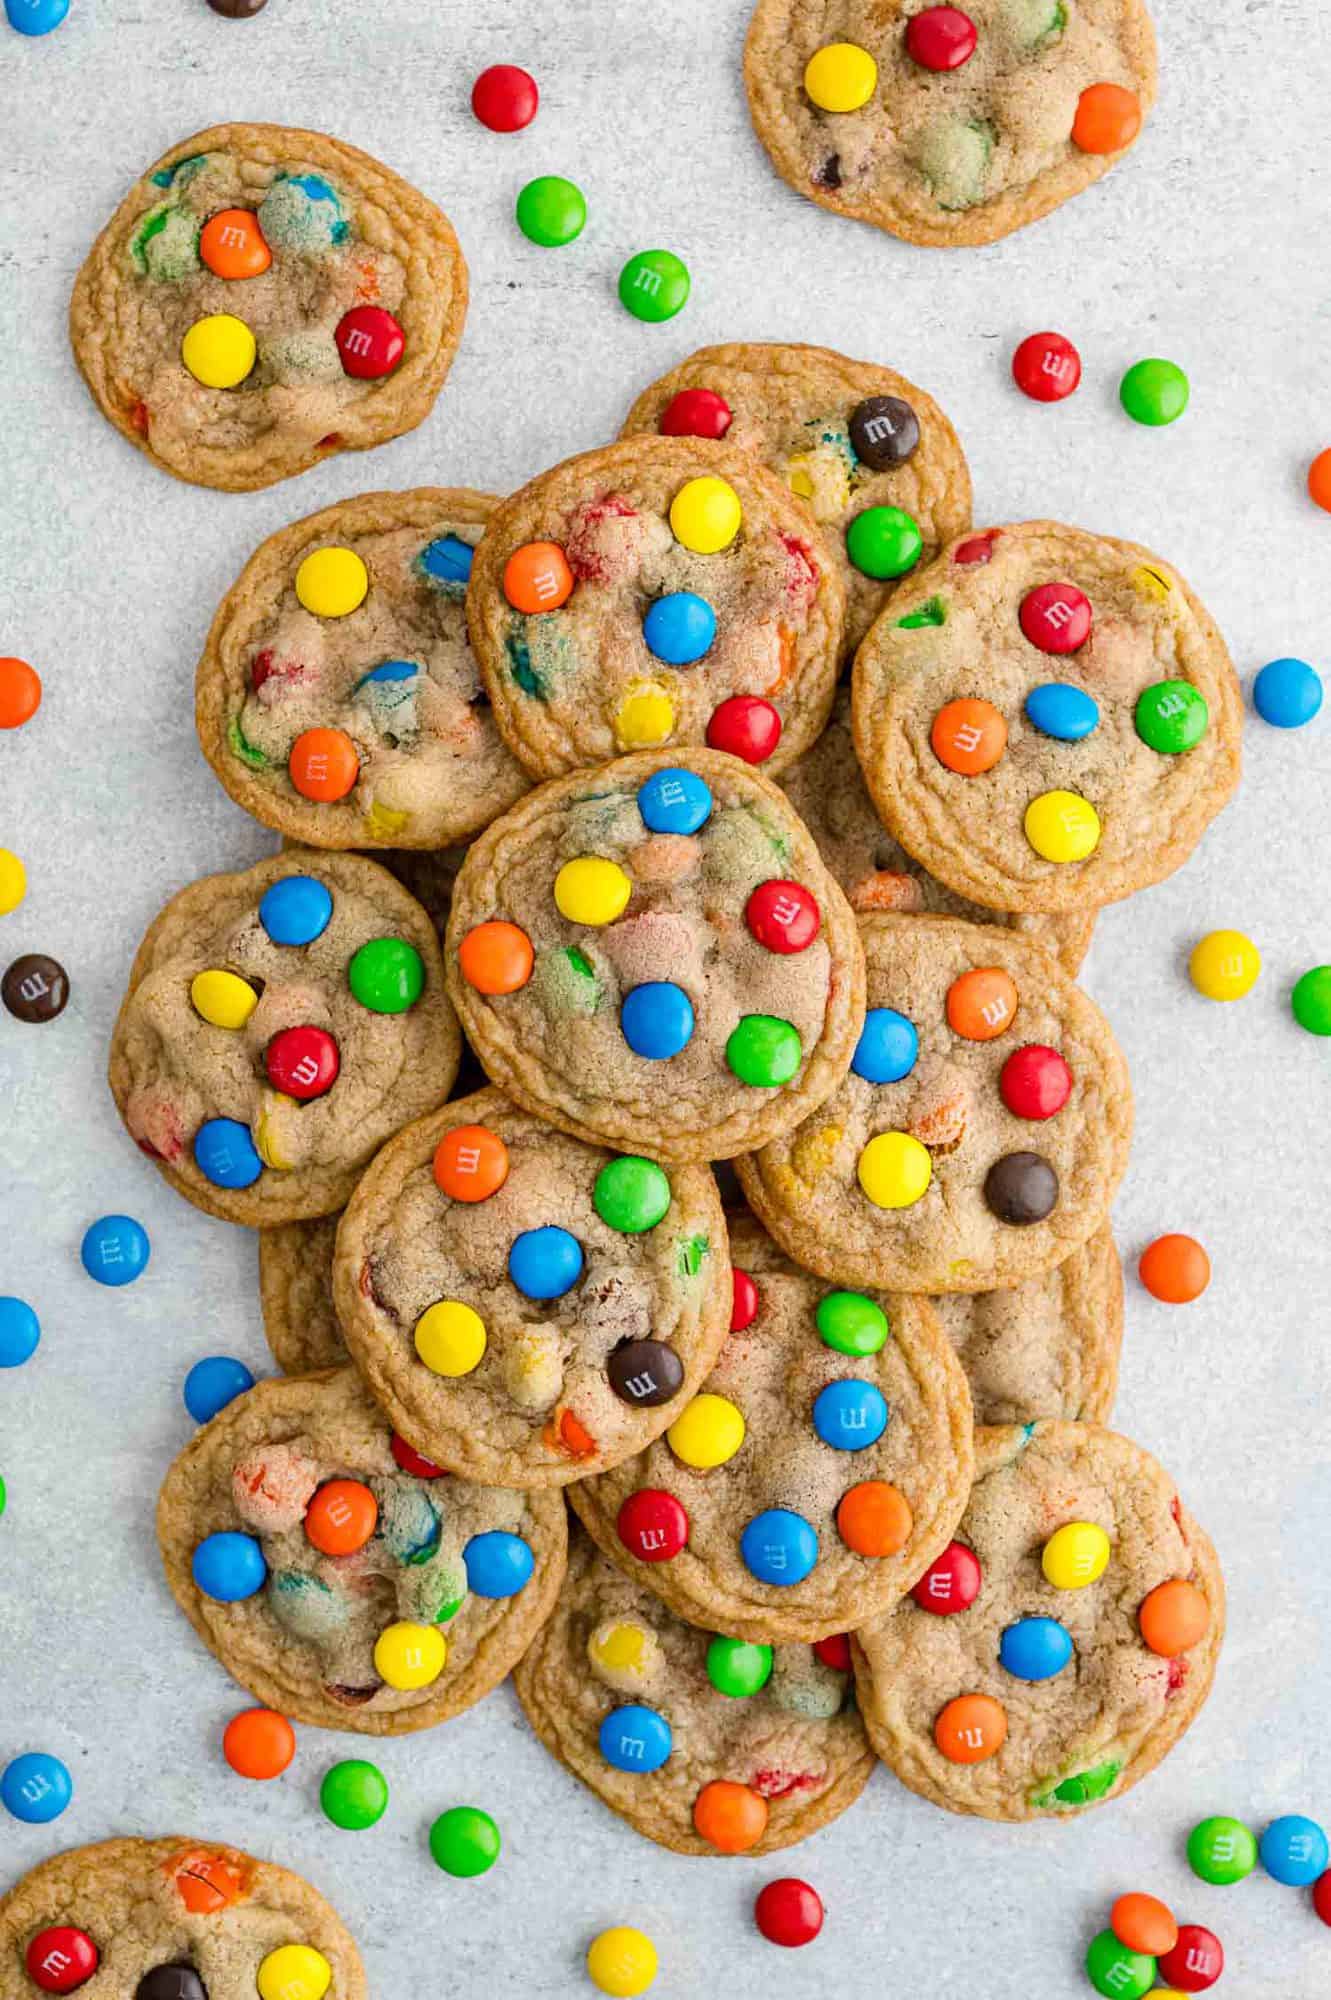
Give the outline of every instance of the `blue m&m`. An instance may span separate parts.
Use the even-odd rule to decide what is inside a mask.
[[[204,1594],[220,1602],[238,1602],[256,1595],[263,1587],[267,1574],[267,1565],[259,1542],[254,1536],[234,1531],[220,1531],[207,1536],[196,1546],[192,1560],[192,1573],[195,1584]]]
[[[691,1001],[682,988],[670,982],[647,982],[631,989],[625,996],[621,1008],[621,1030],[630,1048],[638,1055],[651,1060],[666,1060],[679,1053],[692,1038],[695,1022]]]
[[[357,687],[368,685],[382,686],[401,683],[414,679],[420,674],[421,668],[417,663],[399,659],[387,660],[364,675],[357,682]]]
[[[534,1560],[531,1548],[521,1537],[508,1531],[492,1530],[473,1537],[465,1546],[463,1553],[469,1589],[478,1596],[492,1599],[513,1596],[523,1589],[533,1574]]]
[[[101,1218],[89,1226],[82,1239],[80,1254],[85,1272],[99,1283],[113,1287],[120,1287],[133,1282],[141,1276],[149,1261],[150,1245],[146,1230],[135,1219],[119,1214],[111,1214]]]
[[[1042,734],[1060,741],[1077,742],[1091,735],[1098,726],[1100,715],[1098,704],[1087,692],[1073,685],[1060,683],[1044,683],[1028,693],[1024,706],[1026,717],[1033,727]]]
[[[69,0],[5,0],[5,11],[11,26],[21,33],[30,37],[37,37],[47,34],[62,24],[68,14]]]
[[[668,594],[656,600],[649,608],[643,620],[643,638],[648,649],[655,657],[668,664],[683,666],[693,664],[707,653],[716,637],[717,621],[712,606],[702,597],[692,592],[684,591]]]
[[[657,834],[694,835],[709,819],[714,805],[709,786],[694,773],[684,768],[666,767],[655,772],[637,791],[637,804],[641,817],[649,830]]]
[[[918,1035],[915,1026],[906,1016],[891,1008],[879,1007],[868,1010],[851,1065],[853,1072],[874,1085],[899,1081],[911,1072],[918,1058]]]
[[[616,1769],[646,1773],[659,1769],[670,1757],[672,1746],[672,1732],[669,1724],[659,1712],[642,1704],[627,1704],[611,1711],[601,1723],[598,1738],[601,1755]]]
[[[274,882],[264,894],[259,905],[260,921],[270,940],[279,945],[297,947],[311,944],[321,935],[332,917],[333,897],[324,883],[313,877],[292,875]]]
[[[818,1561],[818,1537],[812,1525],[802,1516],[789,1509],[768,1509],[755,1516],[743,1530],[740,1542],[741,1556],[750,1572],[758,1581],[780,1587],[792,1586],[804,1581]]]
[[[856,1451],[866,1449],[880,1438],[888,1423],[889,1413],[886,1399],[874,1383],[850,1377],[830,1383],[818,1394],[813,1407],[813,1423],[819,1437],[833,1448]]]
[[[1313,667],[1303,660],[1291,657],[1282,657],[1264,665],[1255,676],[1252,690],[1253,704],[1260,717],[1272,726],[1283,729],[1298,729],[1313,719],[1321,708],[1323,697],[1322,680]]]
[[[238,1396],[254,1386],[254,1377],[244,1363],[233,1357],[213,1356],[201,1360],[191,1368],[186,1378],[183,1391],[184,1401],[189,1414],[197,1424],[207,1423]]]
[[[447,535],[431,542],[422,549],[417,560],[422,573],[433,582],[445,587],[456,586],[465,587],[469,580],[474,556],[473,548],[457,536]]]
[[[1263,1867],[1273,1878],[1284,1885],[1302,1887],[1311,1885],[1327,1870],[1329,1855],[1327,1834],[1318,1823],[1302,1815],[1285,1815],[1271,1822],[1260,1837],[1258,1852]]]
[[[1029,1682],[1038,1682],[1051,1679],[1066,1667],[1073,1655],[1073,1642],[1065,1627],[1056,1620],[1041,1616],[1032,1616],[1020,1620],[1005,1629],[1000,1639],[999,1658],[1001,1666],[1016,1678]]]
[[[15,1757],[0,1775],[0,1802],[14,1818],[29,1824],[45,1824],[57,1818],[70,1804],[73,1789],[70,1773],[62,1761],[46,1752],[28,1752]]]
[[[40,1324],[36,1312],[26,1301],[12,1296],[0,1297],[0,1368],[13,1368],[23,1365],[36,1350],[40,1339]]]
[[[204,1121],[196,1134],[193,1149],[195,1162],[200,1171],[211,1184],[227,1189],[241,1189],[251,1186],[263,1173],[263,1162],[253,1142],[248,1126],[235,1119],[215,1118]]]
[[[575,1285],[582,1274],[584,1261],[581,1245],[571,1233],[558,1226],[549,1225],[520,1233],[511,1244],[508,1261],[509,1276],[520,1292],[534,1300],[553,1300],[562,1297]]]

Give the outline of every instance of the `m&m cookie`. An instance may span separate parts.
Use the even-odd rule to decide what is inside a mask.
[[[313,847],[434,850],[467,839],[527,791],[530,781],[499,737],[467,637],[464,599],[475,545],[496,502],[472,490],[424,489],[348,499],[283,529],[259,546],[215,615],[196,677],[196,721],[203,750],[229,795],[264,824]]]
[[[1178,574],[1142,547],[1038,520],[974,535],[955,544],[893,600],[856,655],[853,698],[854,739],[869,792],[887,829],[953,891],[994,909],[1080,914],[1163,879],[1181,865],[1239,782],[1242,705],[1238,681],[1214,621]]]
[[[334,1307],[332,1277],[335,1242],[341,1213],[265,1228],[258,1232],[259,1287],[265,1337],[282,1371],[292,1376],[313,1370],[346,1365],[348,1353]]]
[[[790,1127],[834,1090],[850,1062],[863,1014],[862,953],[853,915],[788,801],[770,781],[733,756],[706,751],[645,753],[541,786],[473,843],[456,881],[446,951],[449,985],[472,1045],[491,1079],[518,1102],[574,1135],[665,1160],[721,1160]]]
[[[564,1569],[566,1521],[558,1495],[527,1494],[446,1477],[392,1432],[351,1368],[296,1378],[269,1378],[228,1404],[176,1459],[162,1486],[156,1521],[168,1584],[195,1630],[228,1671],[262,1703],[295,1720],[374,1735],[400,1734],[431,1726],[469,1707],[503,1679],[547,1614]]]
[[[342,1207],[374,1150],[402,1126],[446,1098],[457,1070],[461,1037],[444,988],[436,931],[428,914],[387,870],[360,856],[292,849],[242,872],[203,878],[178,894],[152,924],[135,958],[110,1048],[110,1086],[130,1134],[177,1190],[209,1213],[250,1225],[267,1225],[331,1213]]]
[[[500,732],[533,777],[549,778],[631,752],[667,746],[681,752],[706,744],[775,773],[818,736],[830,708],[846,613],[841,570],[804,506],[787,485],[749,452],[712,439],[689,436],[637,436],[569,460],[540,476],[495,510],[477,552],[467,598],[469,628]]]
[[[432,409],[460,339],[467,301],[467,270],[453,229],[444,213],[390,170],[350,145],[316,133],[270,125],[230,124],[204,131],[176,145],[138,180],[97,239],[76,281],[69,318],[75,357],[101,412],[133,444],[182,480],[230,490],[252,490],[305,470],[338,451],[368,449],[417,426]]]
[[[928,873],[884,828],[869,796],[856,759],[852,735],[850,687],[844,683],[838,690],[831,720],[817,742],[782,775],[779,784],[814,837],[823,860],[858,914],[888,912],[940,914],[1008,927],[1044,946],[1074,978],[1088,950],[1096,919],[1094,910],[1025,915],[991,910],[954,893]]]
[[[309,1883],[293,1872],[228,1846],[178,1837],[154,1839],[118,1838],[66,1851],[32,1868],[0,1902],[0,1988],[8,2000],[85,1991],[110,2000],[328,2000],[366,2000],[368,1986],[356,1944],[335,1911]]]
[[[745,79],[754,126],[783,180],[818,204],[926,246],[987,244],[1041,217],[1095,182],[1136,140],[1156,93],[1156,38],[1142,0],[970,0],[962,7],[912,0],[852,0],[811,6],[803,0],[759,0],[746,39]]]
[[[624,423],[623,436],[650,433],[718,439],[760,457],[807,506],[821,527],[847,592],[844,650],[852,652],[899,582],[970,524],[971,490],[968,466],[952,425],[931,397],[893,370],[804,344],[741,343],[701,349],[641,393]]]
[[[866,1018],[848,1073],[836,1090],[799,1124],[736,1163],[746,1197],[782,1247],[804,1267],[840,1284],[929,1293],[984,1292],[1011,1287],[1053,1268],[1103,1226],[1125,1166],[1132,1124],[1131,1086],[1122,1054],[1100,1011],[1038,946],[1012,932],[941,917],[876,915],[860,919],[868,969]]]
[[[976,1483],[952,1547],[892,1612],[856,1633],[860,1708],[876,1752],[908,1787],[947,1809],[1005,1821],[1066,1816],[1125,1791],[1156,1766],[1196,1717],[1210,1689],[1224,1628],[1224,1586],[1213,1546],[1182,1505],[1165,1471],[1140,1446],[1095,1425],[1045,1422],[978,1432]]]
[[[866,1622],[900,1598],[951,1539],[969,1494],[973,1467],[971,1405],[963,1375],[929,1302],[918,1297],[871,1294],[834,1287],[791,1264],[750,1217],[731,1216],[731,1250],[736,1272],[733,1329],[698,1397],[648,1451],[570,1492],[575,1509],[606,1555],[690,1622],[744,1640],[823,1640]],[[657,1512],[684,1523],[684,1540],[673,1551],[650,1532]]]
[[[664,1167],[645,1157],[609,1151],[558,1131],[488,1089],[420,1120],[380,1153],[358,1186],[338,1231],[334,1260],[335,1307],[352,1357],[397,1430],[430,1459],[460,1474],[516,1487],[556,1486],[606,1469],[645,1447],[680,1416],[712,1366],[730,1327],[732,1292],[725,1222],[713,1177],[703,1165]]]
[[[874,1762],[854,1703],[848,1643],[821,1651],[803,1644],[751,1644],[683,1623],[646,1589],[618,1572],[575,1528],[567,1575],[552,1615],[515,1671],[514,1684],[528,1720],[548,1750],[637,1831],[664,1847],[695,1855],[767,1854],[796,1843],[836,1818],[856,1800]]]

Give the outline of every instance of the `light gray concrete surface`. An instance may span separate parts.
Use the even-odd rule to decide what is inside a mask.
[[[1121,1889],[1151,1887],[1225,1939],[1228,1994],[1310,2000],[1331,1990],[1331,1940],[1300,1895],[1260,1877],[1228,1892],[1193,1883],[1181,1856],[1185,1830],[1205,1812],[1331,1814],[1326,1658],[1331,1635],[1327,1130],[1331,1049],[1295,1029],[1287,996],[1298,972],[1331,956],[1331,720],[1287,736],[1248,718],[1244,790],[1182,873],[1103,917],[1086,977],[1125,1042],[1137,1093],[1138,1135],[1115,1219],[1126,1260],[1163,1229],[1194,1231],[1211,1249],[1215,1281],[1192,1309],[1156,1306],[1131,1278],[1119,1426],[1161,1456],[1218,1544],[1230,1584],[1230,1633],[1210,1707],[1163,1769],[1125,1800],[1067,1825],[1001,1829],[935,1812],[879,1771],[860,1805],[805,1847],[773,1862],[681,1860],[630,1833],[539,1748],[507,1689],[441,1731],[375,1748],[394,1797],[374,1832],[338,1833],[318,1813],[320,1774],[363,1741],[303,1729],[296,1764],[276,1785],[246,1784],[222,1762],[220,1729],[245,1700],[175,1612],[158,1569],[151,1514],[162,1470],[190,1433],[180,1383],[201,1354],[229,1351],[264,1370],[252,1236],[204,1218],[170,1193],[123,1135],[102,1081],[107,1038],[136,940],[165,898],[200,873],[253,860],[272,843],[223,796],[194,745],[191,675],[213,607],[256,542],[288,520],[351,492],[437,481],[507,489],[557,458],[607,439],[639,386],[701,342],[750,337],[817,341],[895,365],[936,394],[960,428],[983,521],[1046,513],[1145,541],[1179,565],[1218,615],[1242,674],[1287,651],[1330,667],[1331,522],[1303,497],[1303,466],[1331,437],[1326,106],[1331,100],[1331,28],[1320,0],[1161,0],[1162,101],[1140,148],[1105,183],[1043,223],[984,251],[922,252],[816,210],[778,183],[750,132],[737,72],[746,0],[459,0],[275,1],[251,23],[220,20],[199,0],[73,0],[69,22],[43,42],[0,30],[0,646],[39,665],[47,696],[34,724],[0,741],[0,841],[27,859],[28,901],[0,922],[0,961],[41,948],[69,966],[75,996],[59,1024],[33,1030],[0,1015],[0,1289],[32,1300],[45,1328],[37,1358],[0,1379],[0,1463],[11,1497],[0,1531],[0,1757],[42,1746],[67,1760],[77,1787],[70,1811],[46,1829],[0,1822],[3,1881],[60,1847],[130,1830],[224,1837],[300,1868],[336,1902],[362,1941],[375,1995],[582,1992],[585,1942],[607,1922],[637,1922],[659,1941],[661,1998],[917,1994],[1073,2000],[1084,1945]],[[175,484],[105,426],[76,377],[63,324],[72,278],[95,233],[145,163],[193,130],[232,117],[326,128],[382,157],[448,209],[471,261],[474,295],[462,351],[434,415],[412,436],[257,495],[234,497]],[[625,255],[659,243],[691,263],[695,296],[674,324],[643,328],[618,308],[613,279]],[[465,1800],[494,1811],[506,1837],[502,1864],[471,1886],[434,1871],[423,1838],[437,1811]],[[1219,924],[1247,929],[1265,956],[1259,987],[1232,1009],[1207,1004],[1185,979],[1190,943]],[[529,247],[510,221],[517,187],[544,170],[576,177],[591,208],[585,237],[564,252]],[[83,1226],[108,1209],[139,1215],[154,1241],[148,1276],[120,1294],[87,1282],[76,1255]],[[1016,339],[1051,324],[1081,345],[1085,386],[1052,411],[1018,397],[1005,372]],[[1167,432],[1138,430],[1116,408],[1120,370],[1146,352],[1178,358],[1193,379],[1192,409]],[[783,1871],[813,1880],[829,1907],[817,1946],[779,1954],[751,1930],[752,1894]],[[543,110],[523,136],[488,135],[466,109],[473,74],[508,58],[540,74]]]

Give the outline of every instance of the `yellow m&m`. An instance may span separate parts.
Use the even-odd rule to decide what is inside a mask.
[[[1044,1545],[1041,1561],[1045,1578],[1056,1589],[1071,1590],[1084,1588],[1098,1580],[1108,1564],[1111,1548],[1108,1535],[1097,1524],[1073,1521],[1058,1529]]]
[[[711,1469],[728,1462],[739,1450],[745,1435],[745,1421],[739,1409],[726,1397],[705,1393],[696,1397],[666,1433],[670,1447],[682,1463],[696,1469]]]
[[[812,103],[820,109],[835,113],[847,113],[861,108],[873,95],[877,82],[877,65],[872,55],[859,45],[844,42],[825,45],[810,58],[804,73],[804,88]]]
[[[300,1944],[288,1944],[268,1953],[259,1966],[256,1982],[260,2000],[323,2000],[332,1980],[332,1969],[327,1959],[313,1947]]]
[[[208,1023],[219,1028],[235,1031],[244,1028],[258,1002],[258,995],[248,981],[233,973],[218,969],[209,969],[195,975],[191,983],[190,997],[196,1012]]]
[[[245,322],[230,314],[215,314],[198,320],[187,331],[182,341],[181,358],[186,369],[201,385],[217,389],[235,388],[248,377],[254,366],[257,349],[254,335]]]
[[[1258,950],[1246,935],[1234,930],[1218,930],[1205,935],[1193,949],[1189,962],[1190,979],[1198,991],[1211,1000],[1225,1002],[1237,1000],[1249,992],[1259,976],[1262,962]]]
[[[487,1343],[486,1326],[477,1311],[461,1301],[443,1300],[433,1304],[419,1317],[414,1330],[414,1343],[417,1354],[431,1372],[444,1377],[461,1377],[473,1371],[484,1355]]]
[[[565,863],[559,870],[554,887],[554,897],[559,913],[571,922],[598,927],[615,922],[627,907],[633,884],[625,871],[612,861],[594,856],[583,856]]]
[[[403,1621],[387,1626],[376,1641],[373,1656],[375,1670],[387,1685],[399,1691],[415,1690],[430,1685],[443,1671],[447,1657],[447,1644],[436,1627]]]
[[[694,553],[713,554],[728,548],[738,534],[742,521],[742,509],[738,494],[728,482],[715,476],[703,476],[688,481],[675,496],[669,514],[670,526],[677,540]]]
[[[656,1977],[659,1964],[655,1947],[645,1933],[631,1926],[616,1926],[599,1934],[589,1947],[586,1960],[588,1975],[596,1987],[614,2000],[634,2000],[649,1989]]]
[[[24,900],[27,885],[26,870],[21,858],[9,850],[0,848],[0,914],[5,914],[17,908]]]
[[[282,1093],[265,1093],[265,1101],[253,1128],[253,1137],[255,1149],[266,1166],[279,1171],[291,1170],[295,1161],[282,1150],[280,1127],[285,1113],[299,1115],[299,1108],[294,1099]]]
[[[643,685],[628,693],[620,705],[615,721],[616,742],[623,751],[657,747],[667,742],[674,729],[675,715],[673,703],[664,689],[650,685]]]
[[[303,559],[297,570],[294,587],[300,605],[314,615],[331,618],[342,617],[356,610],[365,599],[369,581],[367,569],[359,555],[349,548],[333,546],[313,551]]]
[[[1070,863],[1086,859],[1099,845],[1101,828],[1097,811],[1084,797],[1065,790],[1053,790],[1037,796],[1026,808],[1024,830],[1030,846],[1044,859],[1060,863]]]
[[[901,1132],[889,1132],[872,1138],[858,1156],[857,1175],[861,1189],[875,1206],[885,1209],[908,1208],[922,1198],[932,1181],[932,1160],[927,1148],[912,1135]]]
[[[660,1663],[661,1653],[659,1640],[649,1627],[641,1623],[621,1619],[604,1622],[593,1631],[587,1642],[587,1657],[592,1669],[603,1682],[619,1691],[630,1691],[641,1687],[651,1679]]]

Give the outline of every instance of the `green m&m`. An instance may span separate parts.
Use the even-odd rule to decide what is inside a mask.
[[[437,1866],[449,1875],[459,1878],[475,1877],[488,1871],[499,1857],[501,1842],[499,1828],[493,1818],[481,1809],[469,1806],[460,1806],[447,1810],[434,1821],[429,1834],[430,1852]]]
[[[845,534],[848,558],[857,570],[873,579],[890,579],[904,575],[919,562],[923,547],[921,532],[914,518],[903,509],[891,505],[866,508],[852,520]]]
[[[388,1804],[389,1788],[381,1771],[370,1761],[353,1759],[339,1762],[331,1767],[325,1775],[320,1789],[320,1804],[325,1815],[334,1825],[346,1830],[364,1830],[374,1825],[382,1816]]]
[[[770,1678],[773,1665],[773,1651],[770,1645],[717,1636],[710,1641],[706,1659],[707,1673],[712,1686],[724,1695],[734,1698],[746,1698],[758,1693]]]
[[[815,1317],[818,1332],[825,1345],[841,1353],[857,1357],[866,1357],[878,1353],[886,1342],[890,1329],[886,1314],[876,1302],[862,1294],[836,1290],[819,1301]]]
[[[619,300],[634,317],[647,322],[661,322],[671,319],[683,308],[690,294],[691,280],[687,266],[676,256],[667,250],[655,249],[637,253],[626,262],[621,271],[618,283]]]
[[[518,225],[528,240],[542,247],[561,247],[578,238],[586,222],[587,210],[585,198],[575,183],[554,174],[532,179],[523,187],[517,198],[515,214]]]
[[[424,987],[424,966],[420,954],[409,944],[395,937],[370,940],[355,953],[348,968],[349,985],[356,1000],[370,1011],[385,1014],[405,1013],[419,999]]]
[[[777,1017],[756,1014],[743,1016],[726,1043],[726,1060],[731,1071],[742,1082],[757,1087],[774,1088],[789,1082],[799,1069],[803,1054],[800,1036],[793,1024]]]
[[[1331,1036],[1331,965],[1316,966],[1304,973],[1294,986],[1291,996],[1291,1006],[1294,1017],[1299,1026],[1309,1033],[1320,1036]]]
[[[1188,377],[1176,363],[1160,358],[1146,358],[1131,366],[1121,379],[1119,393],[1122,407],[1133,420],[1145,426],[1158,427],[1169,425],[1181,417],[1188,405],[1190,390]]]
[[[1094,1938],[1087,1952],[1086,1963],[1087,1976],[1097,1992],[1111,2000],[1140,2000],[1154,1985],[1157,1967],[1156,1958],[1132,1950],[1120,1943],[1112,1929],[1106,1929]]]
[[[655,1162],[636,1156],[619,1156],[601,1169],[594,1184],[593,1199],[597,1214],[607,1226],[623,1233],[638,1234],[654,1228],[668,1212],[671,1201],[670,1183],[664,1170]]]
[[[1187,1842],[1187,1856],[1190,1867],[1200,1879],[1214,1885],[1231,1885],[1243,1879],[1254,1870],[1258,1857],[1258,1844],[1252,1831],[1240,1820],[1226,1816],[1213,1816],[1202,1820],[1192,1831]]]
[[[1148,747],[1162,754],[1177,755],[1191,750],[1202,740],[1208,727],[1209,713],[1205,698],[1189,681],[1173,679],[1152,683],[1138,696],[1133,720],[1138,736]]]

